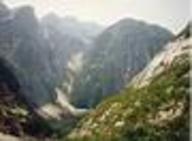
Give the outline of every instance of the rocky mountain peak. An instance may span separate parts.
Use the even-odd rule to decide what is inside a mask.
[[[31,6],[24,6],[22,7],[21,7],[14,9],[14,19],[13,21],[14,25],[18,31],[18,32],[25,33],[29,34],[30,35],[34,34],[34,32],[38,32],[39,24],[39,22],[35,15],[34,10]]]

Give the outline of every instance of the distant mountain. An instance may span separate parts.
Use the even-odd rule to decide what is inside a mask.
[[[135,75],[146,66],[146,65],[158,51],[162,49],[163,45],[169,41],[174,36],[169,31],[163,28],[158,26],[152,25],[139,21],[131,19],[125,19],[111,26],[102,32],[96,39],[93,44],[93,48],[84,56],[85,60],[83,68],[81,72],[80,72],[76,81],[72,95],[73,100],[76,105],[82,107],[91,107],[96,105],[99,101],[108,96],[112,95],[116,93],[126,85],[132,78]]]
[[[89,47],[88,43],[84,41],[83,37],[78,37],[77,38],[76,33],[80,33],[78,31],[74,30],[74,28],[69,29],[68,27],[64,27],[64,26],[62,23],[62,19],[55,15],[48,15],[42,19],[42,29],[44,29],[44,35],[47,40],[49,40],[49,44],[51,45],[53,58],[54,62],[53,64],[55,69],[55,74],[57,74],[59,75],[58,79],[59,79],[58,84],[65,80],[65,72],[67,69],[67,65],[73,55],[80,53],[78,52],[83,52]],[[70,30],[73,30],[77,32],[70,32]],[[65,30],[65,29],[67,29],[66,33]]]
[[[190,75],[190,58],[189,54],[192,50],[191,38],[189,32],[190,28],[186,28],[187,30],[183,31],[176,39],[169,42],[163,49],[163,50],[156,55],[144,70],[139,73],[124,90],[121,90],[120,94],[107,99],[97,106],[96,110],[91,113],[81,121],[75,130],[69,134],[67,141],[99,141],[103,140],[108,141],[156,141],[177,141],[184,140],[189,141],[190,133],[190,103],[189,99],[190,95],[190,81],[189,83]]]
[[[103,27],[94,23],[84,22],[79,21],[74,17],[70,17],[68,16],[64,17],[60,17],[53,13],[51,13],[42,18],[42,20],[41,20],[44,26],[48,27],[49,29],[51,28],[64,35],[72,36],[73,37],[89,43],[92,40],[90,39],[94,39],[98,34],[100,34],[103,29]]]
[[[96,24],[92,23],[81,22],[76,19],[72,17],[66,17],[62,18],[52,13],[51,13],[41,19],[41,25],[43,30],[44,28],[44,36],[48,39],[52,49],[53,58],[54,62],[55,74],[57,74],[58,75],[57,80],[57,84],[60,89],[62,89],[63,93],[68,96],[71,92],[71,89],[73,89],[73,84],[75,80],[76,75],[79,71],[81,69],[81,65],[83,62],[83,57],[92,46],[92,43],[95,39],[101,32],[103,28],[103,27],[100,26]]]
[[[71,55],[76,53],[79,49],[84,47],[83,43],[77,39],[71,37],[67,38],[67,37],[60,34],[57,35],[57,37],[52,36],[46,37],[42,25],[35,16],[33,8],[27,6],[16,8],[10,11],[4,4],[2,11],[7,11],[3,18],[0,17],[0,57],[4,59],[12,65],[13,70],[21,86],[22,93],[26,99],[29,106],[36,110],[41,116],[44,112],[44,115],[48,114],[50,116],[58,117],[64,112],[71,114],[76,114],[74,107],[72,112],[68,107],[63,107],[63,109],[54,104],[58,98],[58,94],[56,89],[65,77],[65,70],[67,63],[70,59]],[[62,102],[72,107],[67,99],[63,99]],[[56,111],[58,112],[55,112],[50,111],[50,107]],[[52,35],[50,30],[47,29],[50,35]],[[61,43],[66,43],[65,46]]]
[[[50,66],[51,58],[50,59],[51,54],[49,45],[45,39],[40,35],[39,28],[39,23],[37,20],[31,7],[24,7],[18,8],[13,11],[10,10],[9,15],[7,15],[7,19],[5,18],[1,20],[4,22],[0,22],[0,30],[2,31],[0,34],[1,39],[2,39],[0,43],[1,57],[5,58],[9,62],[18,69],[17,75],[22,86],[25,95],[28,99],[30,103],[33,103],[38,106],[48,101],[52,101],[52,98],[48,95],[50,92],[50,87],[48,83],[53,79],[51,78],[53,71]],[[51,77],[44,77],[49,76]],[[41,97],[38,96],[41,95]]]

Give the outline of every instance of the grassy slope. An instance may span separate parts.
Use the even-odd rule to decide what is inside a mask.
[[[101,104],[97,107],[96,111],[87,116],[79,125],[76,130],[69,135],[70,141],[178,141],[183,140],[187,141],[189,136],[189,71],[190,67],[189,62],[189,55],[184,55],[175,59],[172,64],[170,68],[154,78],[153,80],[149,85],[139,89],[133,88],[128,88],[120,93],[122,95],[118,95],[106,100]]]

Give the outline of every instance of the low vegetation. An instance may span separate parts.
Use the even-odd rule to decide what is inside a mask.
[[[130,87],[123,91],[118,95],[106,100],[101,104],[97,107],[96,111],[87,116],[72,133],[68,137],[70,141],[138,141],[176,141],[189,140],[189,69],[190,71],[189,56],[187,55],[182,55],[174,60],[169,68],[165,71],[157,76],[155,76],[150,84],[142,88],[136,88]]]

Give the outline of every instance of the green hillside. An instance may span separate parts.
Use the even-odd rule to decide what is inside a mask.
[[[118,95],[106,100],[98,106],[96,110],[86,117],[72,133],[68,137],[70,141],[181,141],[185,141],[189,140],[189,72],[190,68],[189,61],[189,55],[183,54],[175,58],[170,67],[157,76],[154,76],[152,82],[148,85],[144,87],[140,88],[136,88],[130,87],[122,91],[120,95]]]

